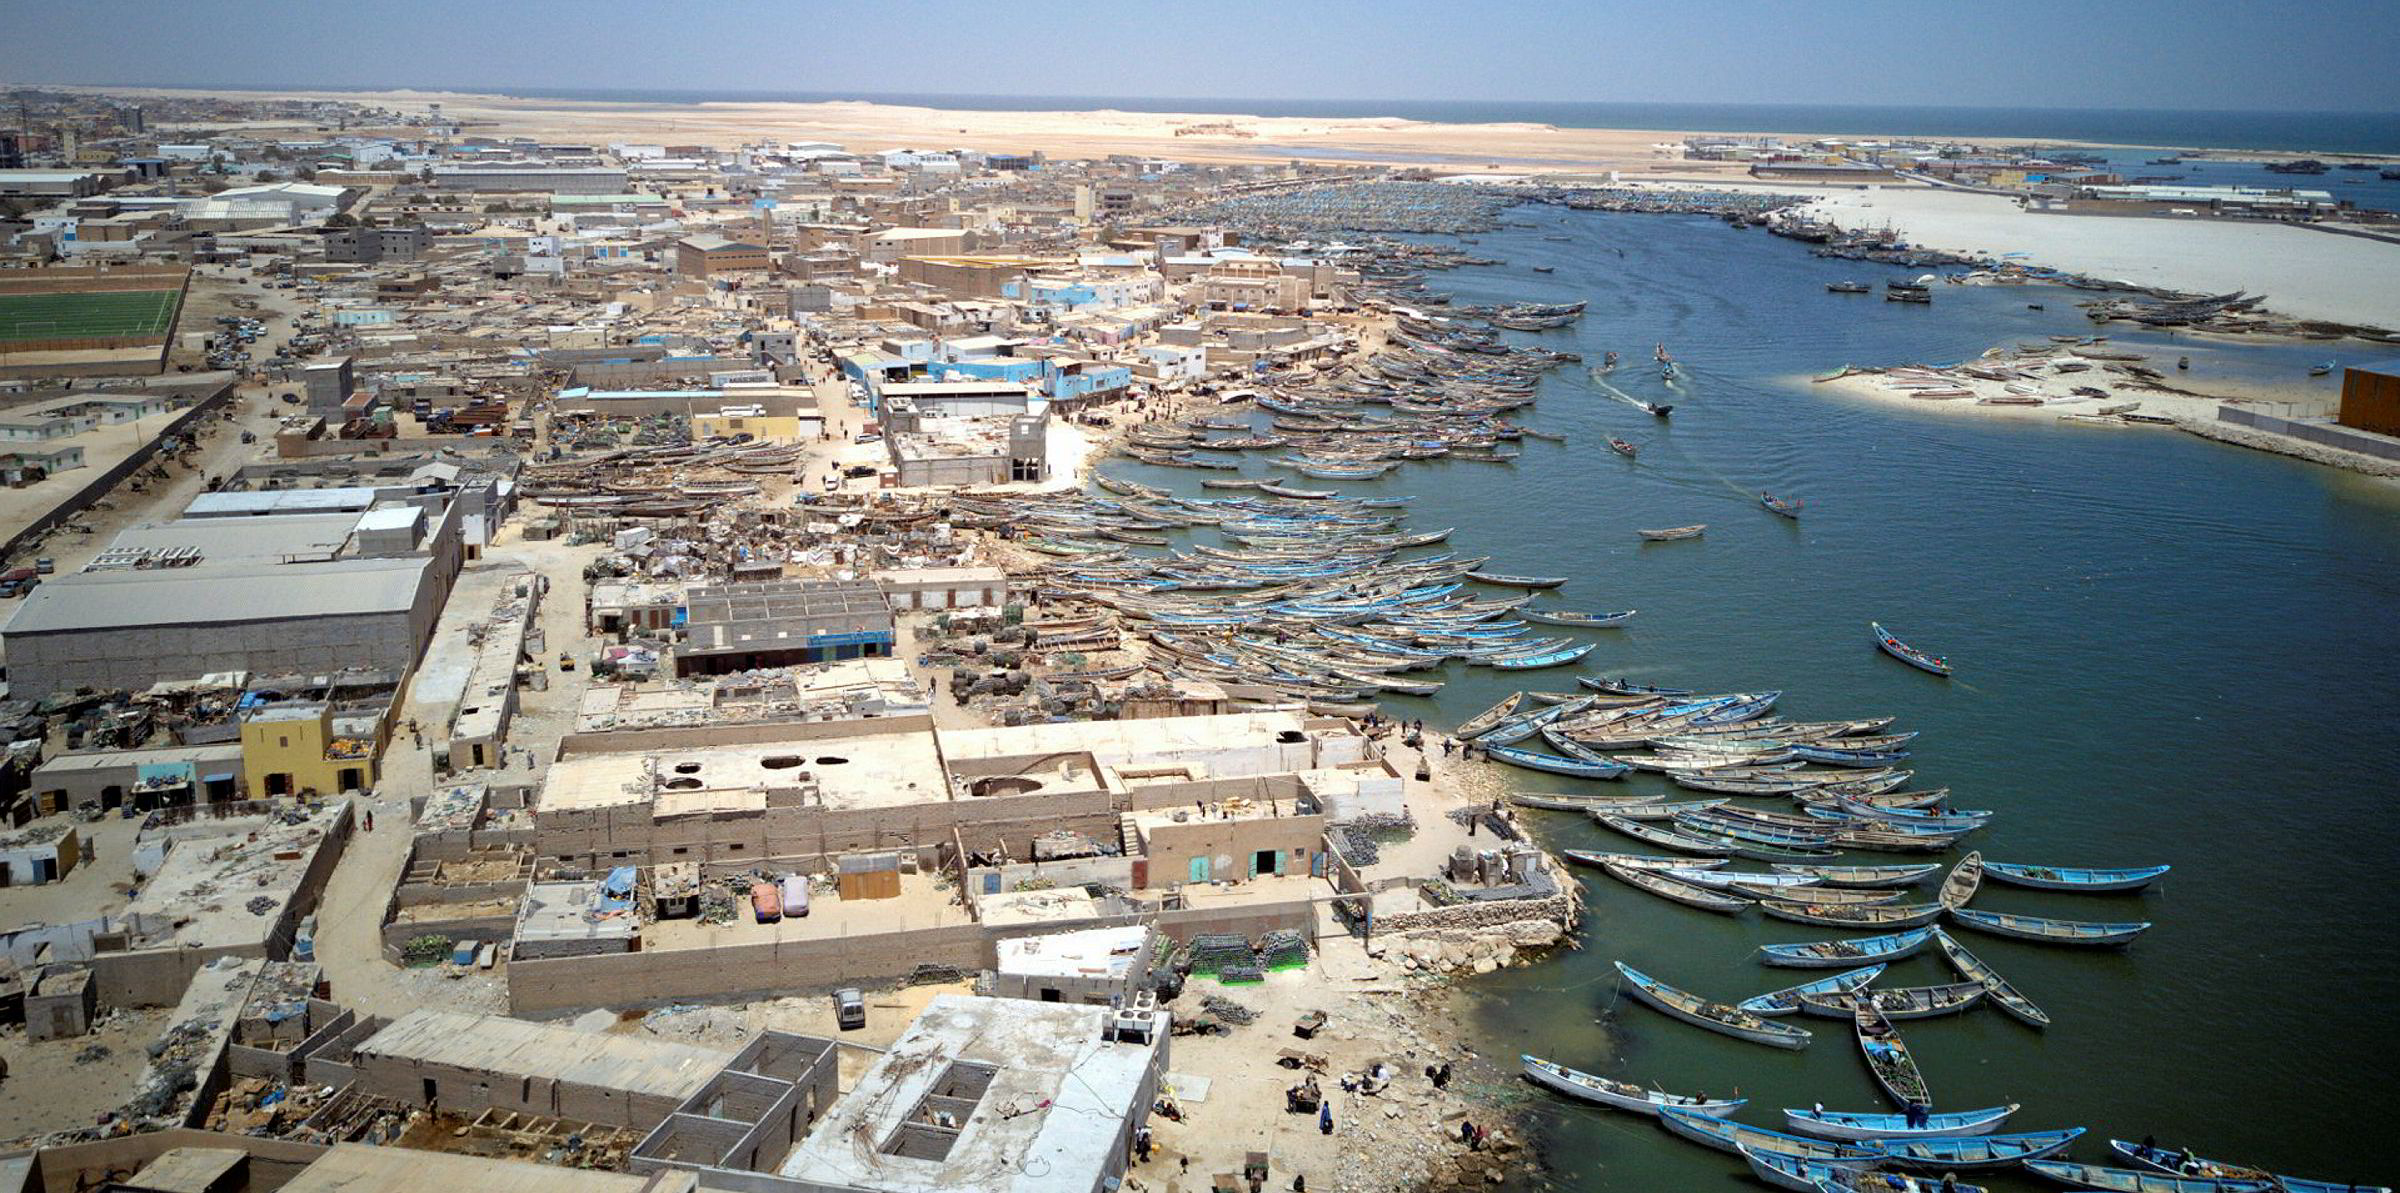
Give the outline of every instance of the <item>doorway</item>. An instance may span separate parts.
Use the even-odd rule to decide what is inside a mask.
[[[1189,863],[1189,881],[1193,883],[1206,883],[1210,881],[1210,859],[1205,856],[1194,856]]]

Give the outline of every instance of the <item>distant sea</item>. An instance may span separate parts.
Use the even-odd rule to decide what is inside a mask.
[[[1817,134],[1884,134],[1993,140],[2074,141],[2143,146],[2400,155],[2400,112],[2213,111],[2056,108],[1519,101],[1293,100],[1172,97],[1030,96],[911,93],[847,93],[767,90],[562,89],[495,87],[459,89],[527,98],[630,103],[781,102],[857,101],[928,107],[1015,111],[1116,109],[1129,111],[1226,113],[1274,117],[1330,118],[1387,116],[1451,123],[1523,122],[1567,127]]]

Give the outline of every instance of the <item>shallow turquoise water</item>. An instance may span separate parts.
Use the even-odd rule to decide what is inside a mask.
[[[2175,874],[2144,896],[2071,896],[1987,885],[1975,906],[2092,919],[2149,919],[2157,925],[2128,952],[2085,952],[1957,933],[2057,1020],[2040,1033],[1990,1010],[1905,1026],[1942,1109],[2024,1102],[2013,1128],[2091,1127],[2080,1157],[2102,1160],[2105,1138],[2145,1136],[2305,1177],[2394,1180],[2373,1125],[2389,1120],[2383,1068],[2398,1037],[2383,1011],[2400,1000],[2384,886],[2400,856],[2391,800],[2400,762],[2400,488],[2180,434],[1982,420],[1837,398],[1794,378],[1849,362],[1955,361],[2012,338],[2089,331],[2065,289],[1941,289],[1931,309],[1825,294],[1823,281],[1888,272],[1811,258],[1801,246],[1703,220],[1523,210],[1543,227],[1481,236],[1480,252],[1512,263],[1433,276],[1461,301],[1590,299],[1590,314],[1573,329],[1515,337],[1627,358],[1621,384],[1646,398],[1670,396],[1642,365],[1662,338],[1691,371],[1670,424],[1595,393],[1575,368],[1552,375],[1529,424],[1571,435],[1568,446],[1528,441],[1517,465],[1423,462],[1347,492],[1416,495],[1412,526],[1459,526],[1452,544],[1506,571],[1572,575],[1555,604],[1642,611],[1627,630],[1602,632],[1585,670],[1711,690],[1780,688],[1794,717],[1894,714],[1918,731],[1915,786],[1953,786],[1957,805],[2002,813],[1972,844],[1998,860],[2059,864],[2175,864]],[[1580,952],[1473,982],[1478,1049],[1505,1064],[1520,1050],[1678,1091],[1752,1097],[1747,1122],[1779,1127],[1782,1106],[1882,1109],[1843,1023],[1813,1019],[1817,1042],[1793,1054],[1704,1033],[1617,998],[1613,959],[1729,1000],[1806,978],[1754,962],[1755,944],[1842,935],[1747,914],[1738,921],[1672,905],[1585,872],[1590,911]],[[1667,1135],[1643,1119],[1535,1098],[1560,1186],[1627,1190],[1756,1188],[1738,1160]],[[2117,344],[2210,352],[2216,368],[2284,378],[2328,354],[2324,345],[2204,347],[2115,332]],[[1519,684],[1455,665],[1439,698],[1391,700],[1394,714],[1454,724]],[[1950,682],[1904,668],[1869,645],[1870,618],[1955,662]],[[1553,846],[1640,849],[1566,813],[1525,813]],[[1114,462],[1108,470],[1195,494],[1201,474]],[[1887,985],[1952,980],[1937,954],[1896,964]],[[1808,500],[1806,520],[1786,522],[1750,503],[1761,487]],[[1644,545],[1634,528],[1709,522],[1702,541]],[[1575,781],[1509,771],[1524,790],[1573,790]],[[1643,444],[1638,463],[1605,451],[1611,433]],[[1573,686],[1564,670],[1514,677],[1553,690]],[[1639,776],[1592,790],[1650,791],[1664,782]]]

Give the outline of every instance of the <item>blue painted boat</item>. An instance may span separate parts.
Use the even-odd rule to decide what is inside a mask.
[[[1588,779],[1612,779],[1620,777],[1632,769],[1614,761],[1591,762],[1540,753],[1511,746],[1482,746],[1483,753],[1492,759],[1523,768],[1548,773]]]
[[[1561,718],[1574,715],[1590,705],[1590,698],[1580,698],[1544,708],[1507,721],[1483,733],[1476,739],[1479,746],[1507,746],[1525,740]]]
[[[1489,664],[1497,669],[1514,670],[1542,669],[1572,664],[1596,648],[1596,644],[1586,643],[1580,645],[1523,655],[1505,655],[1488,659]]]
[[[1760,960],[1771,966],[1810,968],[1838,968],[1855,966],[1863,962],[1891,962],[1914,956],[1931,941],[1934,930],[1929,927],[1884,935],[1841,940],[1785,944],[1766,944],[1759,946]]]
[[[1743,1144],[1741,1153],[1751,1166],[1752,1172],[1763,1182],[1774,1187],[1794,1190],[1798,1193],[1988,1193],[1983,1187],[1954,1182],[1946,1189],[1934,1181],[1869,1169],[1854,1162],[1833,1163],[1795,1156]]]
[[[1661,1107],[1659,1115],[1662,1125],[1672,1132],[1709,1147],[1736,1154],[1744,1147],[1830,1163],[1862,1166],[1880,1161],[1881,1153],[1875,1149],[1792,1135],[1721,1119],[1675,1107]]]
[[[2096,947],[2127,945],[2152,925],[2148,922],[2093,922],[2009,914],[1960,908],[1950,912],[1954,920],[1963,926],[1993,934],[2042,943]]]
[[[1651,695],[1673,698],[1690,696],[1695,694],[1690,690],[1640,684],[1632,681],[1579,675],[1577,683],[1594,691],[1612,695],[1637,696]]]
[[[2062,1151],[2086,1132],[2083,1127],[2025,1133],[1911,1140],[1881,1140],[1860,1145],[1880,1151],[1891,1163],[1915,1167],[1950,1169],[2001,1167],[2029,1162]]]
[[[1921,1126],[1912,1126],[1905,1113],[1828,1111],[1820,1109],[1784,1109],[1786,1123],[1795,1131],[1817,1137],[1848,1141],[1905,1140],[1976,1135],[1996,1128],[2021,1107],[2013,1103],[2003,1106],[1967,1111],[1927,1113]]]
[[[1897,765],[1910,757],[1910,752],[1906,750],[1867,751],[1839,749],[1820,744],[1799,743],[1789,746],[1792,756],[1820,764],[1848,768],[1865,769]]]
[[[1877,646],[1886,653],[1912,666],[1936,675],[1947,676],[1952,674],[1953,668],[1945,659],[1912,647],[1896,637],[1877,622],[1871,622],[1870,627]]]
[[[1638,610],[1604,613],[1592,613],[1568,611],[1549,611],[1526,609],[1521,613],[1526,619],[1545,624],[1591,628],[1607,628],[1620,626],[1636,614]]]
[[[2013,863],[1987,862],[1984,869],[1987,875],[2000,882],[2039,889],[2078,892],[2114,892],[2140,890],[2170,871],[2170,865],[2128,868],[2062,868]]]
[[[2031,1171],[2059,1183],[2082,1189],[2101,1190],[2107,1193],[2265,1193],[2275,1187],[2268,1181],[2176,1176],[2131,1169],[2119,1169],[2079,1163],[2044,1159],[2027,1160],[2024,1166]]]
[[[1736,1004],[1738,1009],[1757,1015],[1776,1016],[1794,1013],[1800,1008],[1799,995],[1854,991],[1870,983],[1886,969],[1887,965],[1879,963],[1755,996]]]
[[[2282,1193],[2393,1193],[2388,1187],[2288,1177],[2250,1166],[2235,1165],[2196,1156],[2187,1151],[2150,1147],[2135,1142],[2111,1139],[2108,1144],[2115,1154],[2141,1168],[2178,1176],[2191,1176],[2205,1179],[2265,1182],[2267,1187]]]

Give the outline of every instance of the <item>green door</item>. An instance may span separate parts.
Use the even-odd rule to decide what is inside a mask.
[[[1205,883],[1210,881],[1210,859],[1205,856],[1196,856],[1190,859],[1189,870],[1189,881],[1193,883]]]

